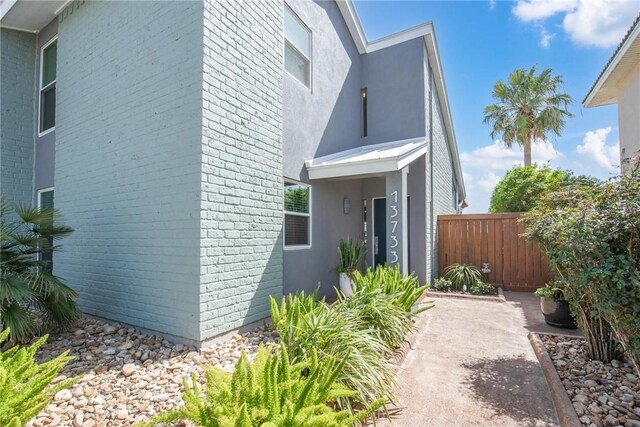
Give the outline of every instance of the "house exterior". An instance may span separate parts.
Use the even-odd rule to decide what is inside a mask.
[[[367,41],[351,1],[292,0],[267,2],[120,2],[3,0],[0,6],[1,165],[1,194],[17,202],[56,207],[75,230],[53,259],[53,271],[79,292],[82,311],[162,333],[176,339],[204,345],[219,335],[269,317],[268,296],[318,288],[321,296],[335,293],[338,241],[347,235],[366,241],[368,264],[397,263],[405,274],[414,271],[423,283],[436,275],[436,215],[459,212],[464,207],[465,192],[434,28],[428,23],[376,41]]]
[[[621,173],[629,173],[637,162],[640,155],[640,15],[639,15],[619,45],[583,101],[584,107],[594,107],[612,104],[618,104],[618,114],[620,149]]]

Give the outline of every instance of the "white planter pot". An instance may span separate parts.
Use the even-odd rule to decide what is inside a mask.
[[[339,284],[340,290],[344,296],[348,298],[349,297],[353,295],[353,282],[351,278],[346,274],[348,273],[340,273],[339,276]]]

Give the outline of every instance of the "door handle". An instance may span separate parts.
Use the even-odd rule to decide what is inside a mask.
[[[378,255],[378,236],[375,236],[374,239],[374,255]]]

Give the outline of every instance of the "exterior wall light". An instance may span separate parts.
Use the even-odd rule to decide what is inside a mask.
[[[345,214],[349,214],[351,210],[351,202],[349,198],[345,196],[343,199],[343,213]]]

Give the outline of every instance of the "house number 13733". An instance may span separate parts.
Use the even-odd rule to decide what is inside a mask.
[[[390,249],[391,258],[390,262],[393,264],[397,263],[399,259],[397,251],[395,249],[399,244],[398,239],[396,233],[398,222],[397,218],[399,213],[397,208],[398,196],[398,191],[396,190],[390,194],[392,199],[392,203],[394,203],[390,205],[391,215],[390,213],[391,222],[391,231],[390,238],[391,242]]]

